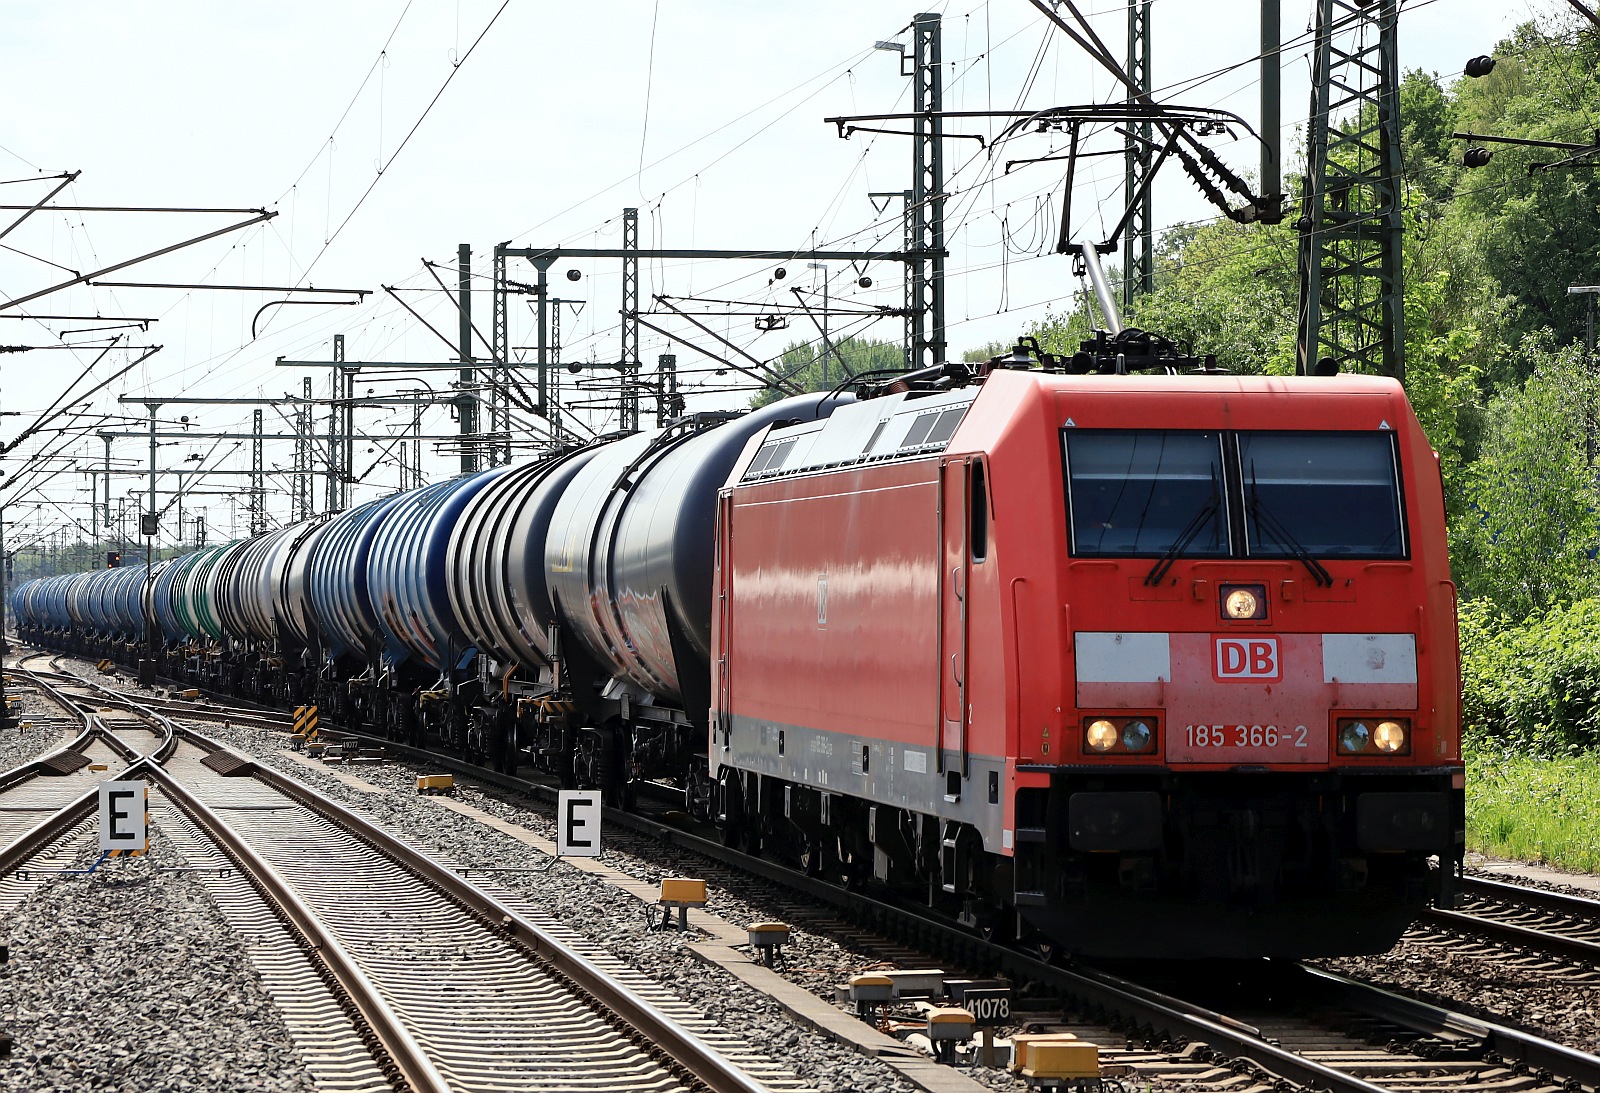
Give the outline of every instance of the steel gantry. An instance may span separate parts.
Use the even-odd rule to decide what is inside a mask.
[[[538,414],[549,421],[553,435],[564,432],[557,422],[550,375],[559,353],[559,332],[551,310],[563,303],[581,302],[556,299],[549,294],[548,271],[559,261],[597,258],[622,260],[624,280],[621,345],[618,360],[566,366],[575,371],[584,368],[616,369],[621,378],[621,422],[631,431],[640,428],[639,389],[650,391],[659,402],[680,399],[675,377],[647,382],[642,377],[639,356],[639,329],[643,327],[706,356],[765,385],[784,391],[785,381],[764,362],[752,356],[658,293],[653,300],[749,362],[745,365],[677,335],[659,325],[640,319],[638,268],[640,261],[669,259],[758,261],[772,263],[831,260],[857,263],[894,262],[912,265],[927,255],[902,251],[756,248],[746,249],[638,248],[636,210],[627,209],[624,218],[623,248],[515,247],[502,243],[495,248],[496,263],[516,258],[533,264],[538,278],[534,286],[521,286],[501,274],[506,294],[527,293],[537,297],[538,329],[535,364],[538,383]],[[494,335],[503,344],[509,343],[509,330]],[[578,280],[577,270],[568,270],[569,279]],[[669,355],[675,370],[677,356]]]
[[[1296,371],[1303,375],[1343,370],[1374,372],[1404,381],[1402,250],[1402,204],[1397,45],[1398,0],[1317,0],[1309,147],[1302,215],[1299,221],[1300,307]]]

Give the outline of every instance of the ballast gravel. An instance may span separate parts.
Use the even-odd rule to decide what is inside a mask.
[[[821,1093],[912,1093],[917,1088],[884,1063],[829,1040],[795,1023],[775,1001],[738,981],[721,969],[701,963],[685,948],[700,935],[651,930],[647,908],[633,896],[415,792],[416,769],[397,763],[359,764],[335,768],[387,791],[381,794],[365,792],[283,755],[285,736],[244,726],[195,723],[200,733],[222,741],[368,815],[456,866],[497,870],[472,877],[509,890],[529,906],[568,927],[674,991],[729,1032],[764,1052]],[[554,840],[554,822],[547,816],[474,789],[457,788],[455,798]],[[813,966],[813,958],[833,968],[826,976],[829,987],[860,968],[860,960],[824,952],[820,938],[797,939],[788,951],[791,965]],[[668,874],[660,866],[608,848],[605,861],[618,870],[653,882]],[[737,922],[754,920],[726,897],[713,892],[709,909]],[[1008,1077],[991,1072],[1005,1090],[1021,1088]]]
[[[60,748],[76,737],[82,726],[74,719],[70,721],[62,720],[59,708],[14,681],[8,681],[7,691],[16,701],[12,712],[18,723],[13,729],[0,729],[0,771],[11,770]]]
[[[149,857],[109,859],[88,875],[54,877],[25,899],[3,926],[10,943],[9,961],[0,965],[0,1029],[16,1040],[10,1056],[0,1056],[0,1088],[12,1093],[100,1090],[139,1093],[153,1091],[309,1093],[315,1088],[297,1058],[290,1037],[243,949],[192,874],[156,871],[184,863],[156,831]],[[87,845],[76,867],[87,867],[99,853]]]

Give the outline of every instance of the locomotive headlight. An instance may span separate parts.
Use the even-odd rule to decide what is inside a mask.
[[[1254,593],[1246,589],[1236,589],[1228,594],[1225,604],[1225,609],[1228,617],[1235,619],[1245,619],[1252,618],[1258,610],[1258,601]]]
[[[1102,752],[1110,751],[1117,744],[1119,736],[1118,728],[1112,721],[1102,718],[1090,722],[1086,729],[1085,738],[1089,747],[1095,751]]]
[[[1266,619],[1266,590],[1264,585],[1256,584],[1248,585],[1224,585],[1220,588],[1222,615],[1225,620],[1236,621]]]
[[[1404,752],[1407,747],[1407,735],[1406,726],[1403,722],[1392,720],[1385,720],[1378,723],[1373,730],[1372,742],[1378,751],[1388,754],[1396,754]]]
[[[1153,739],[1152,729],[1147,721],[1136,719],[1130,721],[1124,726],[1121,736],[1121,740],[1123,749],[1130,752],[1143,752],[1149,748]]]
[[[1372,729],[1364,720],[1353,720],[1342,723],[1338,735],[1338,751],[1342,754],[1353,755],[1365,752],[1372,740]]]

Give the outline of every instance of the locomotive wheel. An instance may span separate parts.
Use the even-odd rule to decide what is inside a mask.
[[[690,765],[686,775],[684,793],[684,811],[696,820],[705,821],[711,819],[714,788],[709,776],[707,765],[696,758]]]
[[[1035,932],[1029,932],[1018,945],[1026,953],[1046,964],[1058,964],[1064,950],[1058,941]]]

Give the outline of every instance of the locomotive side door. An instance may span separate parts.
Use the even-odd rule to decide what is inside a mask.
[[[966,677],[968,630],[968,511],[971,504],[971,460],[965,456],[941,459],[940,473],[941,577],[940,612],[940,723],[939,772],[946,777],[946,797],[959,797],[962,778],[967,777],[966,748],[968,726]]]

